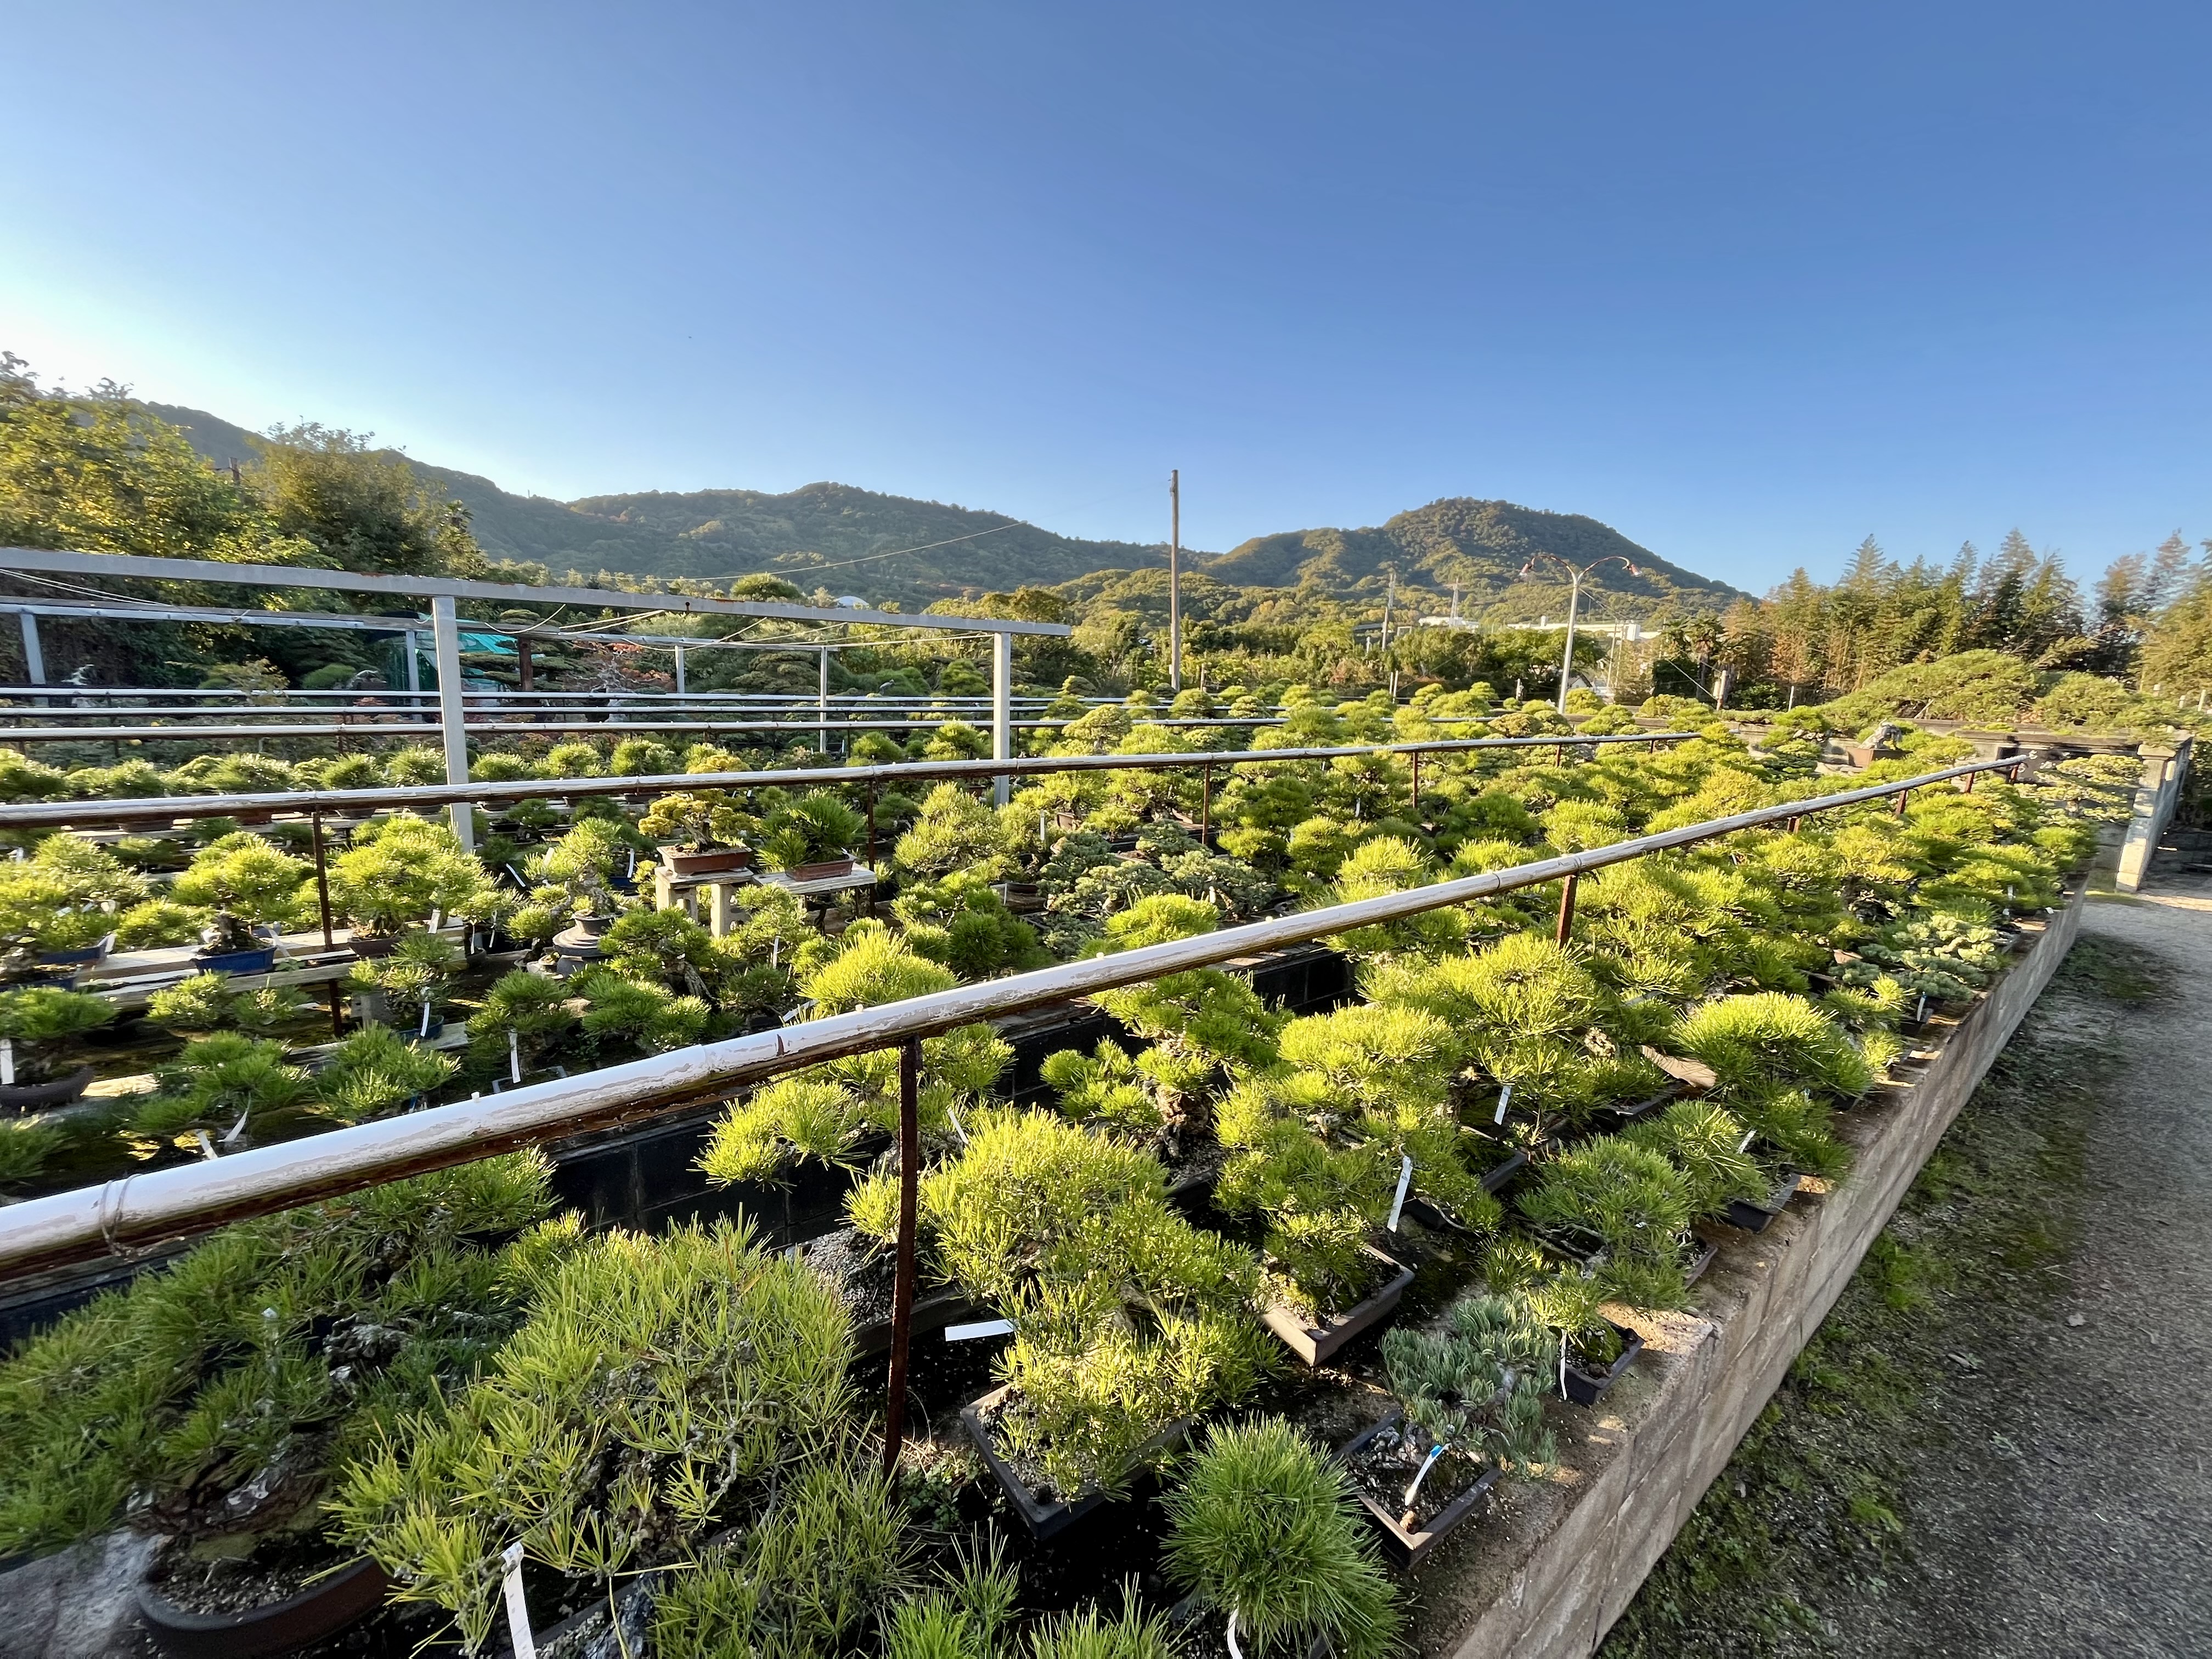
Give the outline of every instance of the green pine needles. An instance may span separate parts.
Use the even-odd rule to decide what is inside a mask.
[[[1394,1583],[1382,1570],[1352,1502],[1345,1476],[1322,1451],[1280,1419],[1262,1419],[1246,1425],[1214,1427],[1163,1504],[1170,1520],[1165,1562],[1171,1578],[1218,1613],[1236,1615],[1240,1644],[1252,1659],[1272,1654],[1299,1659],[1316,1636],[1340,1659],[1380,1659],[1397,1648],[1403,1621]]]

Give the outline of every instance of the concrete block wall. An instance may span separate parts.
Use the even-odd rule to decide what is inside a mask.
[[[1721,1229],[1722,1254],[1698,1288],[1694,1314],[1622,1316],[1648,1343],[1629,1376],[1593,1410],[1571,1413],[1583,1433],[1562,1436],[1563,1469],[1557,1481],[1512,1490],[1494,1515],[1466,1528],[1422,1571],[1414,1635],[1422,1653],[1444,1659],[1585,1659],[1620,1616],[1826,1315],[1927,1159],[2075,939],[2085,896],[2080,893],[2042,925],[1991,994],[1944,1033],[1935,1059],[1907,1083],[1883,1090],[1839,1122],[1855,1152],[1851,1174],[1834,1188],[1803,1195],[1760,1235]]]

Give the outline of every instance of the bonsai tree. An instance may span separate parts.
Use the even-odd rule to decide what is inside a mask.
[[[10,971],[34,969],[36,956],[88,951],[116,928],[117,908],[144,899],[145,882],[106,849],[66,834],[45,836],[30,859],[0,866],[0,950]]]
[[[911,828],[899,839],[892,856],[900,871],[910,875],[936,880],[963,872],[983,884],[1002,878],[1010,866],[1002,829],[994,812],[954,782],[939,783],[924,799]]]
[[[1668,1158],[1686,1177],[1693,1214],[1710,1215],[1724,1210],[1731,1200],[1765,1200],[1770,1194],[1770,1179],[1745,1148],[1752,1136],[1742,1121],[1721,1107],[1705,1101],[1685,1099],[1674,1102],[1658,1115],[1631,1125],[1623,1132],[1625,1139]]]
[[[543,907],[569,919],[610,921],[620,914],[624,902],[613,888],[616,871],[626,867],[634,853],[623,827],[602,817],[581,818],[534,860],[531,872],[539,884],[532,890],[532,908]]]
[[[228,1030],[264,1031],[298,1018],[308,1006],[296,993],[283,988],[264,987],[246,994],[231,989],[232,975],[216,971],[204,971],[150,994],[148,1012],[156,1023],[179,1033],[209,1033]]]
[[[960,979],[971,981],[1048,964],[1051,957],[1040,945],[1036,930],[1012,912],[981,872],[963,872],[906,886],[893,902],[893,913],[903,927],[907,943],[914,951],[951,969]]]
[[[439,1000],[464,960],[464,952],[438,933],[417,933],[403,934],[388,957],[357,961],[349,974],[351,982],[365,989],[382,992],[395,1008],[418,1011],[402,1017],[409,1030],[427,1030]]]
[[[0,1551],[46,1552],[125,1524],[176,1539],[169,1559],[181,1565],[190,1547],[217,1537],[269,1546],[233,1567],[253,1568],[264,1555],[296,1561],[331,1531],[319,1509],[335,1470],[374,1450],[393,1425],[466,1383],[519,1318],[535,1273],[576,1237],[573,1224],[538,1228],[498,1249],[475,1241],[532,1230],[550,1210],[550,1166],[533,1152],[483,1161],[225,1228],[182,1256],[70,1313],[0,1361],[0,1429],[10,1452],[0,1463]],[[344,1558],[325,1541],[322,1558],[335,1566]],[[194,1573],[231,1570],[198,1560]]]
[[[420,1048],[388,1027],[369,1024],[339,1043],[313,1081],[322,1110],[342,1123],[353,1124],[384,1116],[447,1082],[459,1068],[452,1056]]]
[[[866,818],[829,791],[815,790],[772,811],[764,821],[762,853],[771,868],[784,870],[836,859],[847,854],[866,831]]]
[[[749,1224],[684,1225],[655,1237],[616,1231],[578,1245],[543,1275],[535,1309],[472,1382],[395,1422],[394,1433],[354,1460],[330,1504],[339,1535],[396,1578],[395,1600],[443,1609],[471,1651],[483,1651],[497,1617],[503,1547],[519,1539],[531,1558],[562,1574],[595,1582],[607,1598],[629,1576],[678,1560],[697,1560],[699,1547],[732,1518],[759,1516],[779,1486],[788,1498],[844,1445],[854,1406],[848,1316],[830,1285],[805,1264],[757,1248]]]
[[[1396,1650],[1402,1622],[1395,1585],[1381,1567],[1340,1468],[1322,1452],[1280,1419],[1264,1418],[1244,1425],[1215,1425],[1163,1504],[1170,1521],[1164,1555],[1170,1577],[1209,1609],[1227,1615],[1234,1638],[1252,1659],[1273,1651],[1301,1659],[1318,1637],[1338,1659],[1382,1659]]]
[[[1595,1273],[1613,1297],[1632,1305],[1661,1310],[1681,1307],[1687,1298],[1682,1254],[1694,1209],[1691,1182],[1667,1158],[1616,1135],[1593,1139],[1540,1164],[1536,1183],[1516,1198],[1521,1212],[1533,1224],[1571,1241],[1578,1235],[1586,1241]]]
[[[747,845],[746,836],[757,831],[757,821],[734,805],[726,791],[707,790],[696,792],[679,792],[658,797],[640,823],[641,832],[656,842],[673,845],[684,853],[698,853],[719,847],[737,848]]]
[[[674,774],[682,770],[682,759],[677,750],[666,744],[648,738],[635,737],[618,740],[611,754],[607,771],[613,776],[657,776]]]
[[[75,1070],[70,1040],[112,1022],[116,1012],[114,1006],[99,996],[50,987],[33,987],[0,993],[0,1042],[5,1042],[9,1074],[0,1083],[20,1087],[54,1083]]]
[[[579,972],[568,982],[570,993],[582,996],[589,1005],[580,1021],[585,1035],[594,1041],[630,1044],[648,1054],[663,1052],[704,1041],[713,1020],[713,1012],[700,997],[676,994],[658,983],[641,983],[599,965]]]
[[[1528,1473],[1556,1461],[1555,1440],[1544,1424],[1544,1401],[1550,1392],[1556,1341],[1523,1304],[1480,1292],[1454,1304],[1437,1328],[1420,1330],[1395,1328],[1382,1336],[1382,1358],[1390,1390],[1405,1412],[1409,1450],[1421,1460],[1403,1495],[1404,1508],[1411,1513],[1421,1485],[1438,1461],[1454,1456],[1480,1469],[1491,1464]]]
[[[573,993],[567,984],[547,976],[520,969],[506,974],[495,982],[468,1021],[471,1064],[482,1070],[508,1068],[511,1073],[538,1069],[558,1051],[576,1028],[577,1018],[566,1006]]]
[[[157,1092],[134,1101],[130,1126],[135,1133],[149,1140],[207,1153],[211,1148],[234,1150],[264,1141],[314,1113],[318,1103],[314,1085],[304,1068],[287,1062],[283,1043],[255,1039],[239,1032],[222,1032],[188,1042],[177,1060],[156,1068]]]
[[[386,937],[427,924],[434,913],[447,919],[492,920],[501,915],[507,902],[476,859],[463,849],[450,827],[442,822],[403,814],[356,830],[351,847],[329,864],[329,886],[333,907],[368,935]]]

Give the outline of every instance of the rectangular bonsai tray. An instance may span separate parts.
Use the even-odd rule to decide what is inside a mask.
[[[1741,1199],[1730,1200],[1723,1217],[1729,1224],[1753,1232],[1763,1231],[1787,1206],[1800,1187],[1802,1178],[1802,1174],[1793,1172],[1777,1186],[1764,1206]]]
[[[1400,1566],[1409,1571],[1419,1566],[1437,1545],[1481,1504],[1500,1477],[1500,1471],[1494,1466],[1486,1470],[1475,1484],[1436,1516],[1425,1529],[1409,1532],[1398,1525],[1398,1519],[1355,1485],[1354,1492],[1368,1516],[1382,1534],[1385,1551]],[[1346,1463],[1377,1435],[1396,1425],[1402,1418],[1402,1408],[1396,1408],[1337,1451],[1335,1458]]]
[[[1414,1276],[1413,1270],[1370,1246],[1362,1248],[1392,1271],[1392,1275],[1379,1290],[1340,1316],[1320,1316],[1317,1328],[1310,1326],[1301,1315],[1279,1303],[1269,1304],[1263,1316],[1270,1329],[1309,1365],[1322,1364],[1354,1339],[1381,1322],[1393,1313]]]
[[[1613,1364],[1603,1372],[1592,1373],[1571,1364],[1565,1368],[1565,1394],[1573,1403],[1586,1407],[1593,1405],[1626,1373],[1644,1345],[1641,1335],[1615,1325],[1612,1328],[1624,1339],[1624,1350]]]
[[[1012,1390],[1009,1385],[999,1388],[961,1407],[959,1415],[964,1429],[1030,1535],[1040,1541],[1051,1538],[1109,1503],[1110,1495],[1093,1486],[1066,1503],[1041,1499],[996,1452],[991,1431],[981,1413],[1000,1402]],[[1146,1463],[1180,1443],[1192,1426],[1192,1419],[1182,1419],[1165,1426],[1139,1448],[1139,1462]]]

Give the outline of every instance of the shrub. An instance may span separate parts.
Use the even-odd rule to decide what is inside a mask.
[[[228,1028],[244,1031],[266,1030],[299,1017],[307,1006],[303,999],[289,989],[267,986],[247,994],[233,991],[229,974],[204,970],[149,994],[148,1012],[155,1022],[177,1032],[216,1032]]]
[[[349,1125],[383,1116],[416,1097],[440,1087],[457,1073],[459,1062],[446,1054],[419,1048],[387,1026],[366,1026],[340,1043],[314,1079],[316,1094],[328,1115]]]
[[[402,1015],[410,1027],[419,1027],[434,1012],[438,1000],[465,959],[460,949],[441,935],[422,933],[403,934],[387,957],[358,960],[349,972],[349,981],[365,988],[380,990],[398,1007],[420,1010],[419,1015]]]
[[[132,1126],[137,1133],[155,1139],[190,1145],[198,1133],[206,1133],[222,1145],[263,1139],[314,1110],[317,1091],[305,1070],[287,1061],[283,1043],[224,1031],[188,1042],[175,1061],[155,1068],[157,1092],[132,1103]]]
[[[355,1462],[331,1505],[340,1535],[395,1576],[397,1599],[444,1608],[471,1649],[481,1650],[495,1622],[503,1547],[520,1538],[532,1557],[563,1574],[599,1581],[611,1595],[620,1577],[693,1555],[721,1516],[750,1513],[781,1480],[823,1480],[803,1472],[841,1446],[853,1404],[848,1317],[832,1290],[807,1266],[757,1249],[747,1225],[682,1226],[655,1237],[615,1231],[584,1243],[543,1276],[532,1312],[472,1384],[399,1421],[392,1440]]]
[[[1771,992],[1715,999],[1686,1013],[1677,1023],[1670,1038],[1673,1051],[1694,1057],[1711,1067],[1723,1087],[1731,1091],[1800,1085],[1849,1099],[1869,1088],[1873,1079],[1865,1061],[1836,1024],[1814,1005],[1797,996]]]
[[[312,1521],[329,1471],[374,1444],[384,1428],[465,1379],[518,1316],[532,1266],[566,1243],[567,1229],[543,1229],[499,1251],[468,1241],[528,1228],[549,1211],[550,1167],[536,1154],[513,1154],[226,1228],[180,1258],[68,1315],[0,1363],[0,1431],[10,1450],[0,1465],[0,1550],[46,1550],[106,1529],[121,1520],[187,1538],[283,1530]]]
[[[426,922],[434,911],[448,919],[489,920],[500,915],[506,902],[474,857],[463,849],[451,828],[446,823],[403,813],[356,830],[353,846],[329,863],[328,883],[332,906],[360,928],[373,934],[389,934]]]
[[[212,912],[200,907],[179,903],[169,899],[149,899],[124,910],[116,919],[114,930],[118,949],[131,951],[179,946],[193,943],[212,918]]]
[[[848,852],[866,831],[866,819],[833,793],[817,789],[771,811],[764,821],[761,850],[769,867],[780,870],[832,859]]]
[[[1544,1402],[1552,1389],[1551,1373],[1557,1345],[1544,1325],[1521,1301],[1480,1292],[1456,1302],[1434,1329],[1392,1328],[1382,1338],[1382,1359],[1389,1384],[1412,1430],[1478,1465],[1493,1462],[1528,1473],[1556,1461],[1555,1438],[1544,1425]]]
[[[169,890],[176,900],[215,909],[219,925],[227,917],[246,924],[289,924],[302,913],[303,888],[313,877],[310,865],[285,854],[263,837],[247,831],[224,836],[197,854],[188,869],[178,876]],[[243,929],[232,930],[239,942],[230,948],[250,948],[252,936]]]
[[[635,737],[621,739],[614,747],[608,766],[609,774],[615,776],[654,776],[673,775],[682,770],[682,759],[675,749],[656,739]]]
[[[1675,1102],[1657,1116],[1632,1125],[1624,1132],[1625,1139],[1668,1158],[1688,1182],[1690,1204],[1696,1214],[1711,1214],[1724,1209],[1731,1200],[1763,1200],[1769,1195],[1769,1180],[1744,1147],[1747,1136],[1744,1123],[1723,1108],[1706,1102],[1686,1099]]]
[[[519,1057],[523,1069],[534,1069],[555,1052],[574,1028],[577,1017],[564,1006],[572,994],[565,985],[547,976],[517,969],[501,976],[468,1021],[471,1058],[479,1066],[505,1066],[511,1052]]]
[[[1597,1273],[1622,1299],[1649,1308],[1678,1307],[1686,1297],[1680,1253],[1693,1211],[1690,1182],[1665,1157],[1616,1136],[1596,1137],[1540,1164],[1535,1184],[1518,1194],[1518,1207],[1535,1226],[1585,1232],[1598,1244]]]
[[[64,1058],[70,1039],[111,1023],[116,1012],[114,1006],[97,995],[52,987],[33,987],[0,993],[0,1036],[12,1043],[15,1080],[19,1085],[48,1082],[71,1069]]]
[[[1382,1570],[1351,1501],[1346,1478],[1325,1455],[1280,1419],[1264,1419],[1248,1425],[1214,1427],[1176,1485],[1162,1501],[1170,1522],[1164,1554],[1170,1577],[1206,1607],[1235,1615],[1246,1651],[1256,1657],[1273,1650],[1300,1656],[1317,1635],[1342,1659],[1379,1659],[1395,1649],[1401,1623],[1395,1586]]]
[[[938,784],[924,799],[911,828],[897,842],[893,858],[902,870],[923,877],[941,878],[963,871],[985,882],[1002,878],[1009,866],[1004,836],[994,811],[953,782]]]

